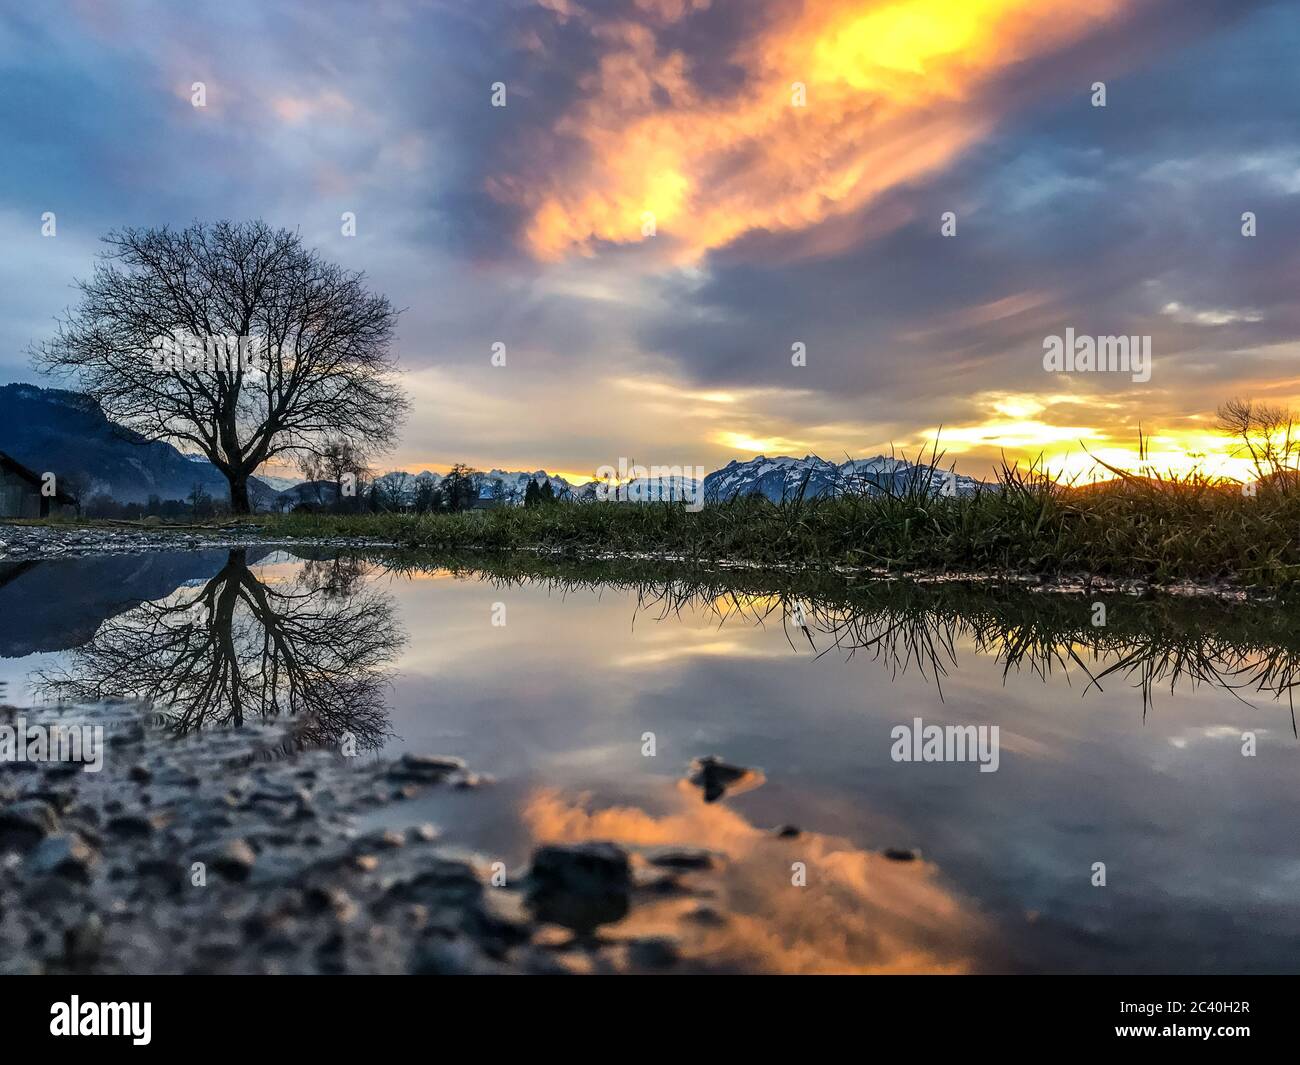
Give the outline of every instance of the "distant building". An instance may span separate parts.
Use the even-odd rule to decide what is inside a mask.
[[[42,494],[43,483],[42,476],[0,451],[0,517],[37,518],[51,516],[76,515],[78,508],[77,500],[59,490],[53,495]]]

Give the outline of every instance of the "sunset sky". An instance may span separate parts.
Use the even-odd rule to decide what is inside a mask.
[[[233,0],[194,13],[182,4],[81,1],[5,5],[0,32],[0,381],[37,380],[26,353],[74,298],[72,279],[88,275],[100,236],[116,226],[259,217],[290,228],[404,307],[396,342],[414,404],[401,445],[383,467],[546,469],[581,480],[623,455],[647,464],[718,466],[762,452],[837,459],[916,449],[936,434],[961,472],[985,476],[1001,452],[1081,473],[1094,455],[1132,464],[1140,422],[1158,466],[1229,471],[1213,408],[1233,395],[1300,407],[1300,5],[1232,0],[394,0],[288,6]],[[1151,336],[1152,375],[1045,373],[1043,339],[1070,328],[1078,334]],[[42,213],[55,212],[57,236],[41,236]],[[943,213],[956,213],[956,236],[941,235]],[[356,236],[341,234],[342,213],[355,212]],[[793,344],[806,344],[807,366],[791,365]],[[1242,235],[1242,213],[1256,215],[1257,236]],[[492,107],[493,83],[505,84],[506,107]],[[495,342],[506,344],[506,366],[490,364]],[[205,84],[206,107],[192,106],[193,83]],[[1093,106],[1093,83],[1105,83],[1106,107]]]

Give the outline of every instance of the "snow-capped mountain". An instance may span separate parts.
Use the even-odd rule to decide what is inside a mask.
[[[567,499],[573,489],[566,479],[557,475],[550,475],[544,470],[539,470],[532,473],[503,471],[494,469],[475,478],[480,490],[480,498],[492,498],[494,494],[494,486],[499,483],[502,487],[504,502],[522,505],[529,479],[541,485],[548,480],[557,499]]]
[[[683,500],[689,502],[697,499],[697,480],[688,476],[679,476],[637,478],[613,487],[602,481],[593,480],[572,488],[572,499],[581,502],[597,501],[602,499],[646,502]]]
[[[803,458],[759,456],[746,462],[734,461],[704,477],[702,491],[705,504],[760,494],[773,501],[796,498],[802,488],[805,500],[851,492],[904,491],[915,477],[927,477],[935,494],[972,494],[981,484],[973,478],[884,456],[835,464],[810,454]],[[641,478],[611,489],[595,479],[575,487],[562,477],[540,470],[532,472],[494,470],[471,474],[480,500],[501,505],[522,505],[529,480],[542,484],[549,479],[556,499],[587,503],[602,498],[636,501],[680,500],[691,504],[700,499],[700,488],[691,477]],[[422,482],[437,488],[445,477],[427,470],[417,474],[396,470],[376,479],[393,507],[415,506]],[[328,482],[306,482],[279,494],[284,507],[333,503],[334,485]]]
[[[541,470],[532,473],[492,469],[486,473],[476,472],[470,476],[478,489],[479,498],[486,500],[499,498],[506,505],[522,505],[529,480],[535,480],[539,485],[549,480],[557,499],[568,498],[572,488],[564,478]],[[444,476],[427,470],[415,475],[401,471],[393,471],[376,479],[401,506],[414,503],[420,482],[427,482],[436,487],[441,484]]]
[[[928,477],[933,492],[963,495],[975,492],[981,483],[971,478],[938,468],[933,471],[897,458],[884,456],[848,461],[837,465],[812,454],[801,459],[784,456],[769,458],[761,455],[745,462],[734,461],[707,476],[704,481],[705,502],[718,502],[760,494],[773,501],[796,498],[802,489],[804,499],[854,492],[902,491],[917,477]]]

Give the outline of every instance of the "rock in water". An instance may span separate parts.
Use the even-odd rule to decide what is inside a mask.
[[[679,870],[702,870],[712,868],[715,863],[712,853],[704,848],[680,846],[663,846],[649,849],[645,853],[646,861],[655,866]]]
[[[696,759],[692,764],[690,782],[703,789],[705,802],[713,802],[720,798],[731,788],[742,782],[753,780],[758,776],[753,770],[727,763],[715,756],[710,755]]]
[[[619,920],[627,914],[632,883],[630,862],[626,850],[610,842],[585,842],[574,844],[554,844],[541,847],[534,854],[529,880],[528,902],[538,919],[568,927],[580,935],[589,935],[599,925]]]
[[[916,860],[920,857],[920,852],[914,849],[894,848],[887,848],[882,852],[883,856],[892,861],[904,862],[908,862]]]

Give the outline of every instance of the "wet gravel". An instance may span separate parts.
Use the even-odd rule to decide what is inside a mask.
[[[102,769],[90,773],[77,763],[0,760],[0,973],[567,973],[665,971],[680,961],[673,937],[602,935],[600,929],[675,886],[680,875],[710,866],[708,852],[663,847],[638,855],[607,841],[543,845],[527,868],[505,872],[478,855],[444,844],[434,825],[361,832],[357,820],[435,788],[491,787],[457,759],[413,754],[392,761],[297,748],[291,724],[262,723],[177,737],[129,703],[88,709],[22,709],[0,705],[0,726],[101,725],[106,736]]]
[[[389,542],[359,538],[267,538],[258,526],[252,525],[223,528],[114,527],[16,525],[0,523],[0,560],[40,560],[97,555],[135,554],[164,551],[194,551],[252,546],[286,546],[303,545],[332,548],[393,547]]]

